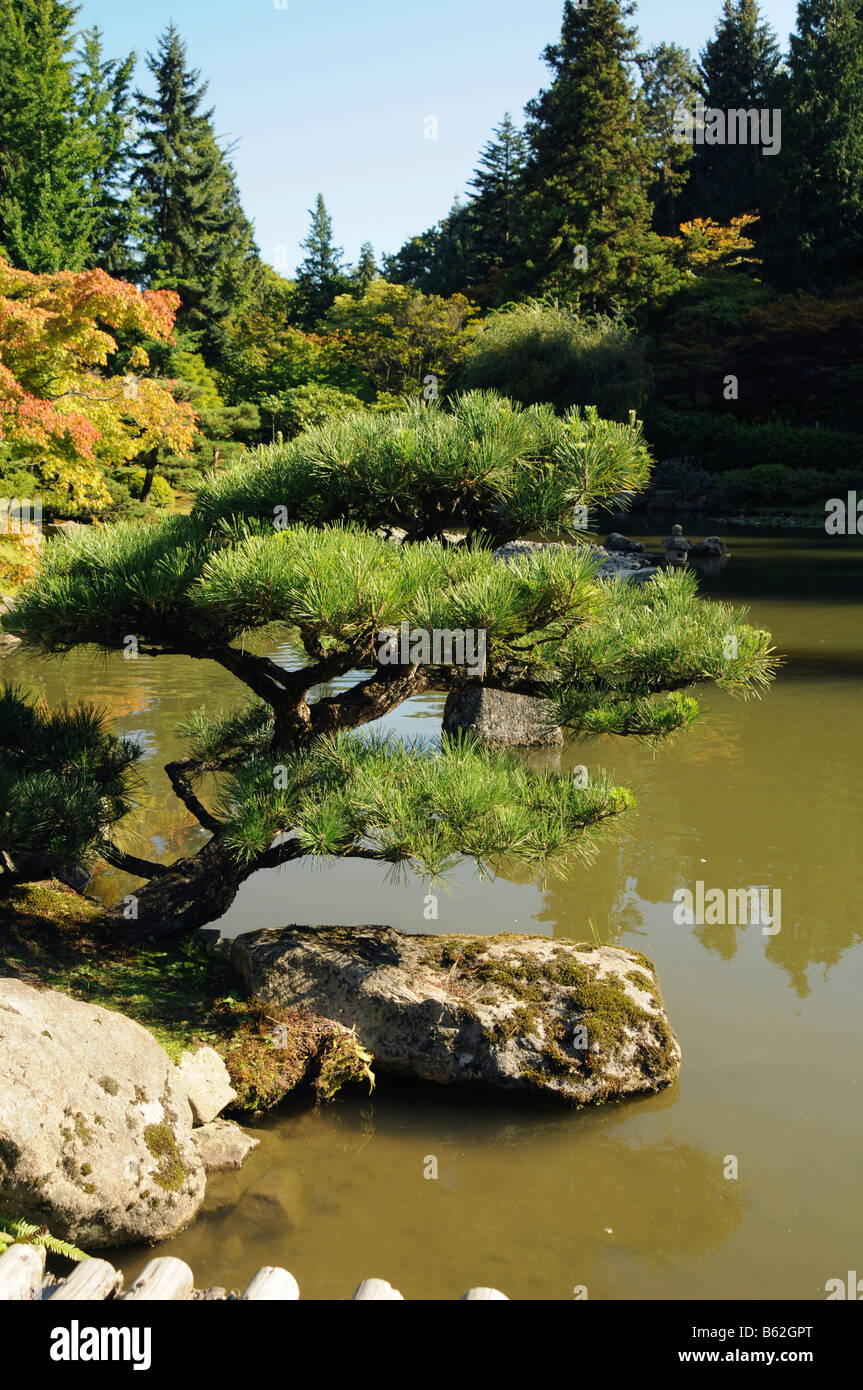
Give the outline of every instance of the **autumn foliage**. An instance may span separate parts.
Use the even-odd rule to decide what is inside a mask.
[[[118,333],[128,340],[170,340],[180,297],[171,291],[140,290],[99,270],[34,274],[0,261],[0,436],[17,462],[38,468],[41,480],[79,505],[97,507],[110,501],[110,471],[160,446],[180,453],[189,449],[197,425],[191,406],[174,398],[171,381],[146,376],[149,360],[143,345],[131,348],[124,371],[110,366],[118,351]]]

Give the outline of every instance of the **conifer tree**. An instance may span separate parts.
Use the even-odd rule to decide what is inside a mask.
[[[764,228],[762,242],[768,274],[787,286],[820,290],[863,276],[863,10],[858,0],[799,0],[797,31],[791,38],[787,74],[776,83],[774,104],[782,106],[784,122],[781,154],[770,162],[768,193],[762,213]]]
[[[641,108],[632,76],[636,47],[635,31],[626,24],[633,5],[612,0],[593,0],[585,8],[566,0],[560,39],[542,54],[552,73],[552,84],[527,105],[530,155],[525,170],[525,214],[527,225],[523,266],[511,276],[512,288],[551,293],[578,301],[585,310],[608,309],[616,302],[634,305],[644,301],[659,287],[664,272],[661,243],[651,230],[651,209],[646,190],[651,174]]]
[[[700,58],[699,85],[705,107],[724,111],[760,109],[769,104],[772,85],[779,67],[779,50],[774,31],[761,17],[756,0],[723,0],[723,10],[713,38],[708,42]],[[686,212],[690,217],[709,218],[724,223],[739,215],[759,210],[765,161],[758,144],[705,144],[695,145]]]
[[[246,287],[232,288],[236,266],[253,257],[251,227],[243,215],[229,158],[217,143],[212,124],[213,109],[202,108],[208,84],[200,81],[200,73],[187,65],[187,48],[172,23],[159,39],[157,51],[146,58],[156,85],[155,97],[137,92],[137,114],[142,137],[134,180],[143,211],[141,276],[154,288],[170,287],[179,293],[183,304],[177,322],[181,328],[206,331]]]
[[[692,723],[698,707],[685,688],[707,681],[744,696],[768,682],[774,665],[767,634],[746,626],[743,612],[698,598],[693,575],[670,569],[645,585],[599,584],[589,545],[544,549],[507,562],[491,553],[492,543],[552,527],[574,532],[573,510],[645,486],[650,461],[638,426],[601,420],[593,410],[559,416],[548,406],[520,408],[488,392],[457,397],[450,409],[417,400],[393,413],[356,412],[311,429],[208,481],[191,512],[156,523],[93,529],[47,549],[41,571],[3,621],[30,646],[58,653],[88,642],[117,653],[134,633],[144,654],[175,653],[215,663],[235,676],[248,701],[227,712],[189,712],[189,755],[165,767],[175,793],[210,837],[200,851],[166,866],[127,854],[118,835],[99,846],[108,861],[144,879],[133,917],[120,904],[109,916],[118,931],[137,940],[193,928],[222,915],[249,874],[308,856],[359,858],[439,877],[463,857],[488,868],[508,859],[539,875],[589,855],[597,833],[631,805],[631,794],[595,769],[586,787],[564,773],[529,768],[512,752],[496,753],[456,737],[435,747],[354,733],[427,689],[452,693],[479,686],[551,699],[555,718],[576,734],[661,738]],[[247,637],[275,625],[293,642],[297,659],[288,666],[253,649]],[[480,662],[450,648],[458,633],[484,637]],[[450,640],[449,650],[427,645],[435,632]],[[402,545],[384,538],[396,526],[406,534]],[[467,534],[459,545],[445,542],[455,529]]]
[[[379,275],[376,263],[374,249],[370,242],[364,242],[360,250],[360,257],[351,277],[354,287],[361,296],[368,287]]]
[[[344,271],[341,248],[333,243],[333,224],[322,194],[318,193],[314,208],[309,213],[311,223],[308,237],[300,244],[307,254],[298,269],[294,313],[296,322],[305,329],[313,329],[332,305],[337,295],[349,289],[350,283]]]
[[[136,58],[134,52],[122,61],[104,59],[101,32],[97,26],[82,34],[75,80],[75,94],[79,116],[89,140],[88,175],[89,196],[93,217],[90,263],[112,274],[131,279],[135,274],[133,242],[137,225],[137,203],[130,190],[135,138],[135,121],[131,84]]]
[[[89,140],[76,109],[72,61],[76,7],[64,0],[0,0],[0,254],[19,268],[39,272],[65,269],[80,270],[90,265],[94,231],[88,176]]]
[[[676,44],[660,43],[640,55],[638,61],[641,72],[644,127],[650,153],[654,179],[649,191],[654,207],[654,229],[664,236],[675,236],[679,230],[678,201],[691,173],[692,147],[675,139],[675,118],[680,108],[692,111],[698,87],[698,75],[691,54]]]

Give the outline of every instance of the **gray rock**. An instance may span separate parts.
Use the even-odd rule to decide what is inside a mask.
[[[620,574],[621,581],[639,585],[646,583],[650,580],[659,572],[657,567],[651,566],[646,567]]]
[[[13,650],[21,644],[21,639],[10,633],[0,631],[0,653]]]
[[[630,553],[643,553],[644,547],[642,542],[627,537],[619,533],[612,532],[607,536],[604,544],[607,551]]]
[[[450,734],[470,729],[486,743],[531,746],[555,745],[563,743],[563,730],[554,721],[553,711],[549,702],[540,698],[480,687],[451,692],[447,696],[442,723],[443,732]]]
[[[74,536],[85,528],[84,524],[71,520],[43,524],[43,533],[46,538],[68,538]]]
[[[544,1092],[579,1104],[659,1088],[671,1082],[679,1070],[680,1048],[669,1027],[653,965],[635,952],[537,936],[416,936],[383,927],[293,927],[244,934],[235,940],[231,960],[249,991],[266,1001],[292,1007],[302,1006],[354,1028],[361,1044],[373,1053],[375,1070],[444,1084],[471,1083],[512,1091]]]
[[[235,1100],[237,1094],[231,1086],[229,1074],[223,1060],[213,1048],[202,1047],[193,1053],[184,1053],[177,1068],[177,1080],[187,1097],[197,1124],[207,1125]]]
[[[689,559],[706,558],[726,558],[729,554],[729,550],[719,536],[709,536],[692,545],[689,551]]]
[[[252,1151],[259,1146],[260,1140],[244,1131],[239,1125],[231,1121],[217,1119],[193,1131],[192,1140],[200,1156],[206,1171],[215,1171],[239,1169]]]
[[[166,1239],[192,1221],[204,1197],[206,1173],[191,1139],[192,1112],[170,1059],[146,1029],[120,1014],[9,978],[0,980],[0,1187],[7,1210],[49,1227],[53,1233],[87,1249]]]

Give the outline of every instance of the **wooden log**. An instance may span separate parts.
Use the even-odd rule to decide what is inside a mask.
[[[462,1295],[460,1301],[499,1300],[509,1301],[508,1296],[497,1290],[491,1287],[479,1286],[470,1289]]]
[[[43,1292],[43,1300],[78,1301],[92,1301],[105,1300],[120,1290],[123,1284],[123,1275],[103,1259],[92,1258],[78,1264],[70,1275],[56,1284],[49,1287]]]
[[[257,1271],[241,1295],[241,1300],[254,1301],[262,1301],[299,1300],[300,1294],[299,1287],[294,1277],[286,1269],[279,1267],[265,1266]]]
[[[150,1261],[136,1278],[122,1298],[125,1301],[177,1301],[189,1299],[192,1293],[194,1284],[194,1276],[188,1265],[174,1257],[159,1257]]]
[[[380,1279],[369,1279],[361,1282],[352,1296],[352,1301],[377,1300],[397,1300],[404,1301],[401,1293],[391,1287],[389,1283]]]
[[[46,1252],[44,1247],[21,1243],[15,1243],[7,1249],[0,1259],[0,1301],[26,1301],[36,1298],[41,1287],[44,1275]]]

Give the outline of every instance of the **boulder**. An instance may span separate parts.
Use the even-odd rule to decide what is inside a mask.
[[[473,1084],[515,1092],[540,1093],[581,1104],[669,1085],[679,1070],[681,1050],[670,1028],[652,964],[639,953],[535,935],[459,936],[406,935],[388,927],[294,927],[243,934],[235,940],[231,960],[250,993],[274,1005],[306,1007],[355,1029],[360,1043],[374,1054],[375,1071],[444,1084]]]
[[[9,651],[13,650],[21,644],[21,639],[10,633],[0,631],[0,652]]]
[[[184,1053],[177,1068],[177,1079],[189,1102],[196,1124],[207,1125],[238,1097],[231,1085],[229,1074],[223,1060],[213,1048],[202,1047],[193,1053]]]
[[[644,547],[642,542],[626,537],[620,533],[612,532],[607,536],[604,544],[606,551],[630,553],[643,553]]]
[[[443,731],[450,734],[470,729],[485,743],[530,746],[555,745],[563,743],[563,730],[555,723],[551,704],[541,698],[479,687],[461,691],[452,691],[447,695],[442,722]]]
[[[719,536],[709,536],[693,544],[689,551],[689,559],[708,558],[726,558],[730,554],[728,549]]]
[[[250,1153],[259,1146],[260,1140],[247,1133],[237,1124],[231,1121],[217,1119],[193,1131],[192,1140],[200,1156],[206,1171],[217,1171],[239,1169]]]
[[[144,1028],[118,1013],[77,1001],[55,991],[36,989],[14,978],[0,979],[0,1190],[4,1210],[50,1227],[52,1233],[87,1249],[168,1239],[194,1218],[204,1196],[205,1176],[202,1160],[192,1141],[192,1110],[175,1068],[162,1048]]]

